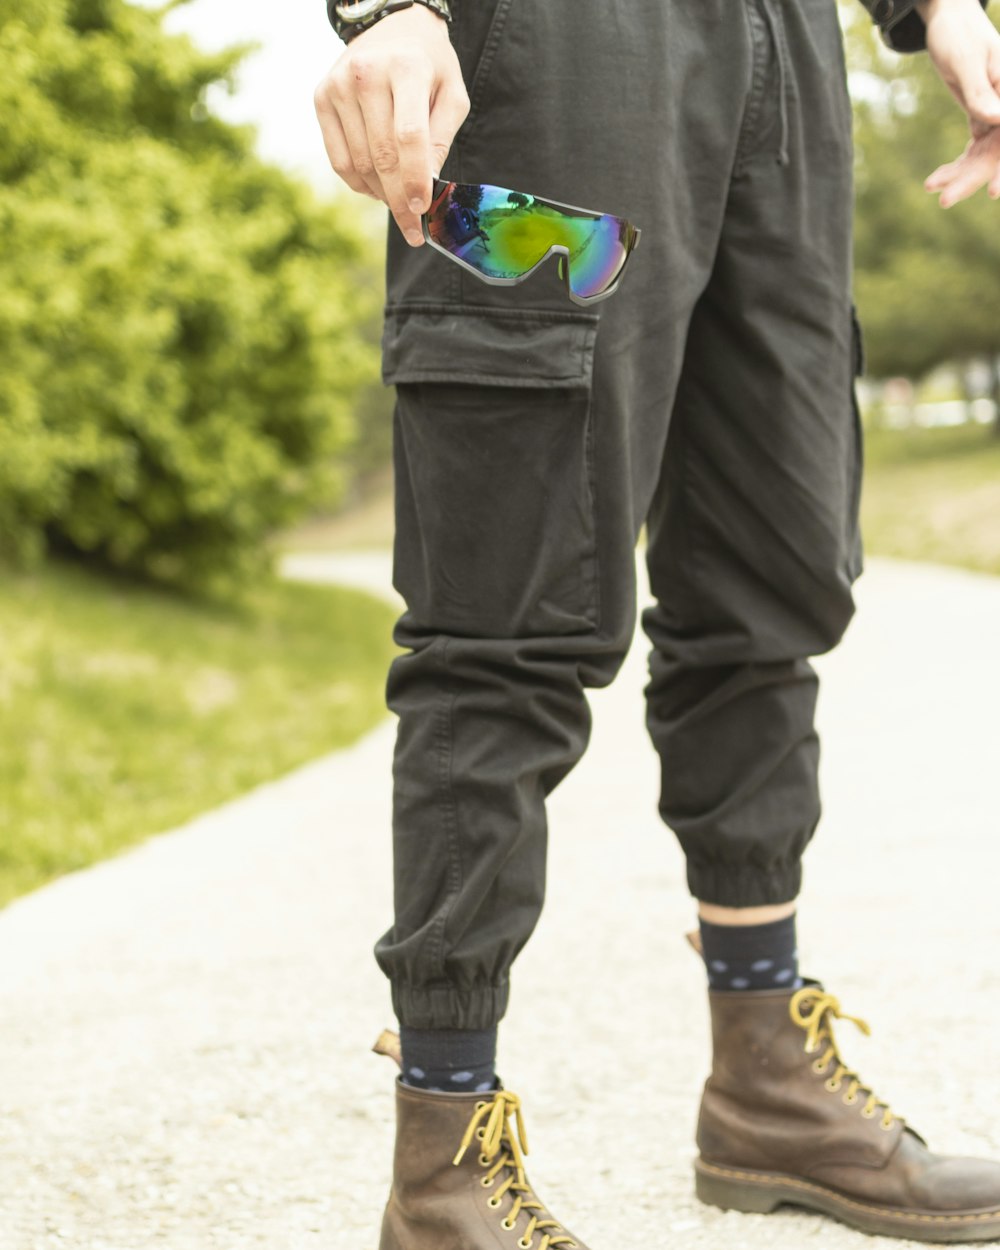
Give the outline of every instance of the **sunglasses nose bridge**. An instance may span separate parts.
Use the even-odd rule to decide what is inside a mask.
[[[546,253],[546,257],[553,255],[557,255],[557,270],[558,278],[566,284],[568,291],[569,289],[568,272],[569,260],[570,255],[568,246],[561,244],[552,244]]]

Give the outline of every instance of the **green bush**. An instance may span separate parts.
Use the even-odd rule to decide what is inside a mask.
[[[0,0],[0,105],[6,130],[0,161],[0,549],[24,562],[37,558],[49,544],[164,581],[205,588],[240,580],[269,562],[265,537],[317,504],[335,502],[344,484],[335,459],[351,441],[353,401],[378,375],[377,348],[363,332],[380,297],[378,263],[370,244],[300,184],[254,156],[250,129],[225,125],[203,107],[206,86],[229,77],[246,48],[208,56],[161,28],[162,14],[132,7],[121,0],[43,0],[30,6]]]

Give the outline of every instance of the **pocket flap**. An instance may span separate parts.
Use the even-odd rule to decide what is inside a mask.
[[[385,309],[382,343],[382,379],[385,386],[398,382],[445,381],[488,385],[590,387],[599,315],[526,310],[511,311],[455,305],[399,305]]]

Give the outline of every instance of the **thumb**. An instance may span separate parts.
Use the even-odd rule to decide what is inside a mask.
[[[987,65],[987,77],[989,85],[995,99],[1000,100],[1000,38],[991,41],[991,45]]]
[[[965,89],[965,106],[970,119],[992,125],[1000,125],[1000,94],[989,76],[984,72],[983,76]],[[1000,81],[1000,72],[997,72],[996,80]]]
[[[972,120],[982,122],[989,126],[995,126],[1000,125],[1000,95],[991,89],[989,93],[983,92],[974,97],[968,109],[969,116]]]

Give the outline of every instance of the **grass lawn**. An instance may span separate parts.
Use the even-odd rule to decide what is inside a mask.
[[[868,428],[865,437],[866,464],[862,496],[862,530],[867,553],[958,565],[1000,575],[1000,441],[988,426],[970,424],[965,426],[898,431]]]
[[[181,822],[325,752],[351,742],[385,715],[384,672],[395,650],[391,637],[393,609],[357,591],[274,580],[255,591],[241,610],[209,606],[54,561],[35,574],[0,574],[0,738],[0,905],[58,875],[83,866]]]

